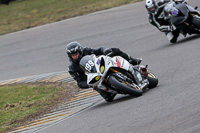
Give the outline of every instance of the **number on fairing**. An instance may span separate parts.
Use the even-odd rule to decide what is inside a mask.
[[[86,70],[90,72],[92,67],[93,65],[94,67],[94,62],[93,64],[92,60],[90,60],[86,63],[85,68]]]

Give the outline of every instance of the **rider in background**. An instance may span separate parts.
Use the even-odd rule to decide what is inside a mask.
[[[165,21],[164,10],[165,5],[171,1],[169,0],[161,0],[157,2],[156,0],[146,0],[145,5],[146,8],[148,12],[149,22],[156,27],[162,32],[164,32],[167,37],[171,43],[176,43],[178,37],[180,32],[179,30],[173,30],[173,28],[170,23],[166,20]]]
[[[87,47],[83,48],[78,42],[70,42],[66,47],[66,51],[68,55],[70,62],[70,66],[69,64],[68,70],[71,76],[77,81],[77,85],[82,89],[90,88],[90,87],[87,83],[87,77],[84,72],[79,65],[79,60],[80,62],[81,58],[87,55],[95,54],[96,55],[107,55],[111,57],[114,56],[120,56],[124,58],[128,61],[133,65],[138,65],[141,63],[142,59],[137,59],[130,56],[120,50],[121,49],[115,48],[106,48],[102,47],[95,49],[94,49]],[[108,102],[112,102],[114,98],[116,96],[112,94],[97,88],[93,88],[98,92],[99,92],[102,97]]]

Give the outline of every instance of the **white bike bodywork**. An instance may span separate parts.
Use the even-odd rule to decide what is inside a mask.
[[[116,94],[118,92],[116,91],[111,89],[106,87],[106,86],[101,83],[105,82],[106,76],[108,71],[113,68],[118,68],[123,69],[126,71],[128,71],[130,67],[131,66],[129,62],[123,58],[119,56],[115,56],[111,58],[112,57],[102,55],[97,57],[94,55],[89,55],[83,58],[85,58],[80,61],[80,66],[83,67],[84,67],[85,73],[87,76],[87,84],[94,87],[98,87],[98,88],[108,92]],[[140,72],[137,76],[139,80],[143,80],[142,79]],[[133,83],[134,86],[138,86],[137,85]]]

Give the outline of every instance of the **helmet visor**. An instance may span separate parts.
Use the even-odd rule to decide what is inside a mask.
[[[79,52],[78,52],[71,54],[71,56],[73,60],[77,60],[78,59],[80,55]]]
[[[153,7],[149,8],[148,7],[149,12],[154,13],[156,8],[155,7],[154,5]]]

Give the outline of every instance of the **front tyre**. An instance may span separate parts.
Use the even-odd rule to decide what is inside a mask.
[[[193,18],[192,23],[200,29],[200,16],[194,15]]]
[[[110,76],[108,79],[108,81],[111,85],[112,86],[118,90],[119,91],[125,94],[128,94],[132,96],[141,96],[143,94],[143,90],[136,85],[131,85],[130,83],[119,78],[114,76]]]
[[[158,78],[155,76],[157,75],[155,75],[151,72],[149,72],[147,76],[147,79],[149,82],[148,88],[150,89],[156,87],[158,84]]]

